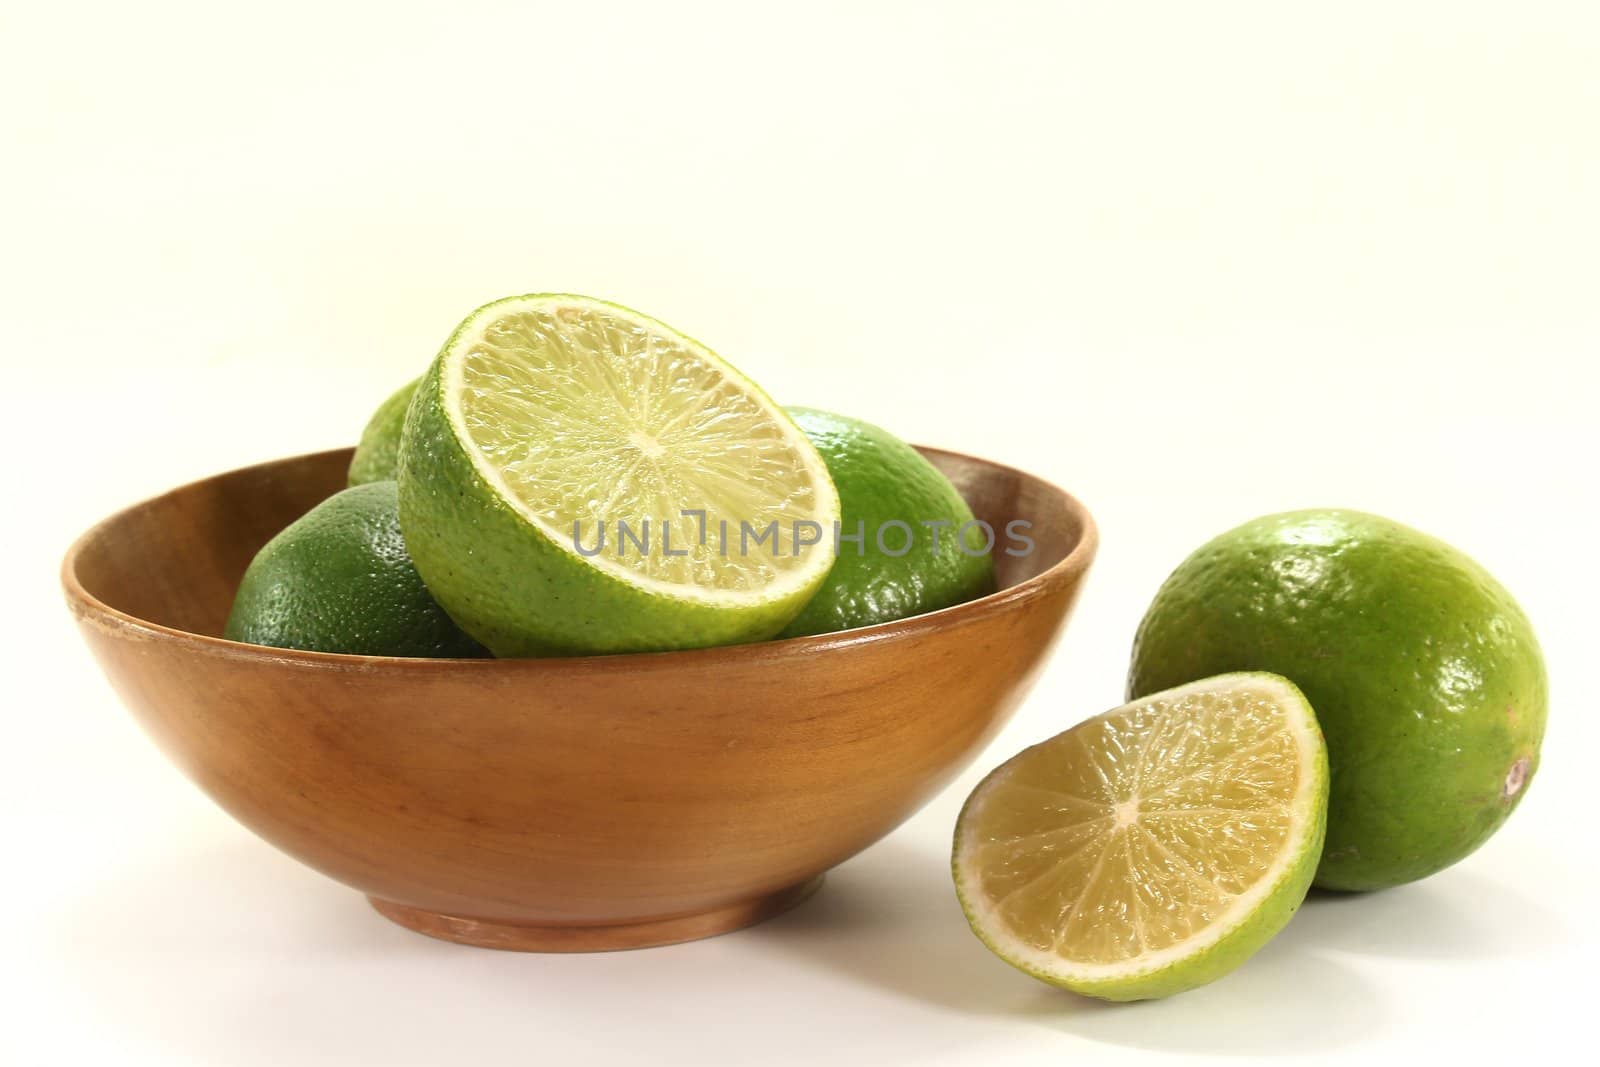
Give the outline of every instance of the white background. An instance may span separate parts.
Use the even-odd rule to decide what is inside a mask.
[[[1595,955],[1594,696],[1596,361],[1600,342],[1600,26],[1591,3],[559,5],[454,3],[420,16],[402,6],[6,3],[0,9],[0,340],[5,366],[4,822],[3,1060],[16,1063],[1113,1063],[1272,1056],[1316,1062],[1425,1062],[1469,1050],[1510,1062],[1589,1036]],[[1035,694],[977,766],[904,828],[835,873],[819,898],[767,926],[702,943],[630,954],[559,958],[468,950],[406,933],[234,825],[170,768],[121,709],[71,629],[54,573],[69,539],[104,513],[180,482],[252,461],[351,442],[373,405],[423,366],[460,316],[491,297],[549,288],[594,293],[658,315],[714,346],[782,399],[856,413],[912,439],[987,455],[1050,476],[1088,501],[1102,525],[1103,552],[1059,653]],[[1259,513],[1315,504],[1363,507],[1421,526],[1476,555],[1518,595],[1544,638],[1554,689],[1544,766],[1520,812],[1478,855],[1427,882],[1365,898],[1314,898],[1283,935],[1232,978],[1164,1003],[1112,1008],[1047,989],[993,959],[965,929],[945,869],[956,806],[984,768],[1118,700],[1132,629],[1166,571],[1211,534]]]

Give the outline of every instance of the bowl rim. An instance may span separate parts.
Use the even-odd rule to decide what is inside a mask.
[[[1025,479],[1060,498],[1081,527],[1077,541],[1062,559],[1033,577],[973,600],[898,620],[823,634],[694,649],[556,657],[484,658],[398,657],[321,652],[250,644],[176,628],[129,614],[100,600],[85,588],[77,576],[77,561],[84,550],[122,517],[202,483],[267,467],[352,453],[349,447],[286,456],[227,470],[185,483],[126,506],[93,524],[72,542],[61,562],[60,579],[71,611],[81,623],[137,639],[176,642],[203,654],[318,669],[369,670],[439,670],[443,668],[478,671],[517,669],[582,671],[712,664],[727,658],[810,656],[864,644],[911,639],[930,631],[967,626],[1006,612],[1082,577],[1098,550],[1098,528],[1087,506],[1055,483],[1012,466],[954,450],[913,445],[922,455],[951,457]]]

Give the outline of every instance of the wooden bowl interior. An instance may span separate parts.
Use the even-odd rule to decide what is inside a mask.
[[[196,482],[120,512],[91,531],[76,553],[75,574],[86,592],[108,606],[140,620],[196,634],[220,636],[242,574],[259,549],[289,523],[345,486],[349,449],[260,465]]]

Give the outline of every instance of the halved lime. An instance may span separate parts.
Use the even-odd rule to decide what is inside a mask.
[[[399,468],[401,523],[416,566],[441,604],[466,630],[500,656],[657,650],[725,644],[771,637],[797,614],[829,573],[839,500],[823,461],[802,431],[752,382],[699,343],[648,316],[584,296],[540,294],[507,298],[478,309],[461,324],[424,377],[403,431]]]
[[[1327,752],[1312,709],[1294,684],[1274,674],[1228,674],[1159,693],[1098,716],[1019,754],[989,775],[970,796],[957,823],[953,863],[957,892],[974,931],[999,957],[1044,981],[1105,999],[1130,1000],[1165,996],[1204,984],[1234,969],[1279,931],[1302,902],[1317,866],[1324,835],[1328,787]]]

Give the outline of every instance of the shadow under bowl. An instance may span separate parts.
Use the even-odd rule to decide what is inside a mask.
[[[90,648],[125,703],[167,756],[238,821],[297,860],[362,893],[387,917],[422,933],[476,945],[538,951],[585,951],[665,944],[724,932],[775,914],[805,898],[826,871],[890,832],[960,772],[1000,728],[1032,683],[1066,620],[1096,549],[1096,527],[1081,503],[1051,484],[1006,466],[936,449],[922,449],[997,532],[1022,519],[1035,546],[1025,557],[996,552],[998,592],[939,612],[835,634],[693,651],[528,660],[400,659],[305,652],[239,644],[219,637],[240,577],[258,549],[285,526],[344,485],[350,449],[274,461],[197,481],[122,511],[87,531],[68,551],[61,571],[68,603]]]

